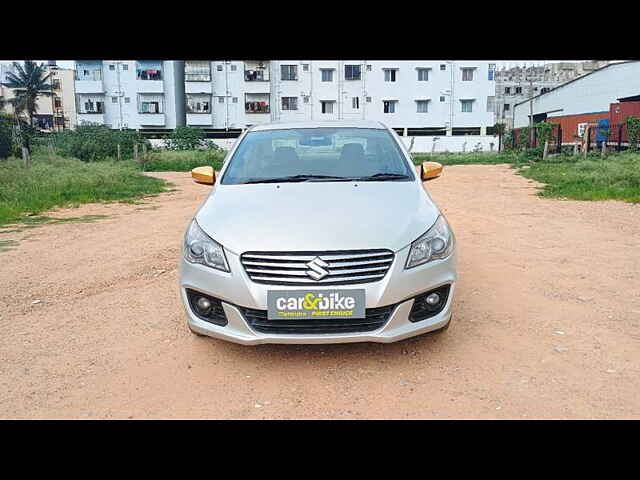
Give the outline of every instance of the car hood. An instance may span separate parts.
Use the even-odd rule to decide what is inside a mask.
[[[196,215],[196,220],[205,232],[232,253],[240,254],[246,251],[314,251],[388,248],[395,252],[410,244],[433,225],[439,214],[438,208],[417,182],[388,182],[315,182],[238,185],[217,185]]]

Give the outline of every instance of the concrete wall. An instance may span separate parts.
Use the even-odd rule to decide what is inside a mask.
[[[595,113],[609,111],[610,104],[616,102],[618,98],[640,95],[640,61],[634,61],[623,63],[616,63],[567,83],[546,94],[533,98],[533,114],[547,113],[548,117]],[[518,128],[529,125],[529,103],[526,102],[515,106],[515,113],[514,126]]]
[[[435,148],[434,152],[438,153],[447,152],[471,152],[479,143],[484,152],[496,151],[498,146],[498,136],[473,136],[448,136],[434,137],[430,136],[410,137],[400,137],[407,147],[410,146],[412,138],[414,138],[414,144],[411,153],[431,153],[434,143],[433,138],[439,138],[435,142]],[[236,140],[234,137],[227,139],[208,139],[212,142],[224,149],[228,150],[232,147]],[[156,148],[164,148],[166,143],[164,139],[150,139],[151,144]]]

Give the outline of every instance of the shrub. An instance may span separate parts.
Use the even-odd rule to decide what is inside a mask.
[[[120,145],[122,159],[128,159],[133,157],[134,143],[139,145],[146,144],[150,149],[150,143],[138,132],[134,130],[114,130],[102,125],[82,125],[73,130],[68,130],[54,134],[54,139],[57,153],[66,157],[74,157],[84,161],[96,161],[117,158],[117,146]]]
[[[181,126],[176,128],[167,141],[167,149],[176,151],[189,150],[195,150],[199,148],[209,148],[213,150],[219,150],[219,147],[215,143],[207,141],[205,132],[200,128],[185,126]]]
[[[12,124],[10,118],[4,115],[0,115],[0,158],[6,158],[10,156],[12,152]]]

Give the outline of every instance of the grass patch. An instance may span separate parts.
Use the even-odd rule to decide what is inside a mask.
[[[18,245],[18,242],[13,240],[0,240],[0,253],[6,251],[7,251]]]
[[[415,165],[419,165],[423,162],[428,161],[433,161],[441,163],[443,165],[456,165],[479,164],[512,164],[518,161],[518,157],[516,154],[506,153],[452,153],[448,154],[444,153],[438,154],[412,154],[412,158]]]
[[[640,203],[640,154],[624,153],[601,158],[595,155],[585,159],[581,156],[563,156],[551,157],[549,161],[529,163],[527,168],[523,168],[521,163],[518,173],[526,177],[546,184],[539,195],[546,197],[563,198],[578,200],[620,200],[633,203]]]
[[[210,166],[219,171],[222,166],[226,151],[199,150],[177,151],[163,150],[157,152],[155,151],[148,154],[149,159],[144,165],[143,170],[151,172],[178,171],[180,172],[188,171],[200,166]]]
[[[108,161],[87,163],[73,158],[54,157],[49,159],[47,155],[34,155],[32,168],[28,170],[23,167],[22,161],[14,158],[0,162],[0,225],[18,222],[28,225],[51,222],[45,217],[28,217],[53,208],[75,206],[85,203],[130,200],[166,191],[166,186],[163,180],[142,175],[133,163],[125,161],[118,162]],[[51,219],[57,223],[75,221],[68,219]],[[76,221],[90,221],[86,217],[75,217]]]

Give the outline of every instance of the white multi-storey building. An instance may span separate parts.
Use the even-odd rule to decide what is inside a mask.
[[[493,113],[495,89],[493,65],[479,61],[382,61],[348,60],[332,61],[286,60],[266,61],[186,61],[184,65],[184,83],[187,125],[201,127],[212,132],[224,130],[239,130],[255,124],[278,121],[362,119],[382,121],[405,135],[485,135],[495,121]]]
[[[89,123],[105,124],[115,129],[125,128],[154,131],[173,130],[177,126],[184,125],[184,61],[124,60],[85,60],[76,62],[76,74],[75,87],[78,124]]]

